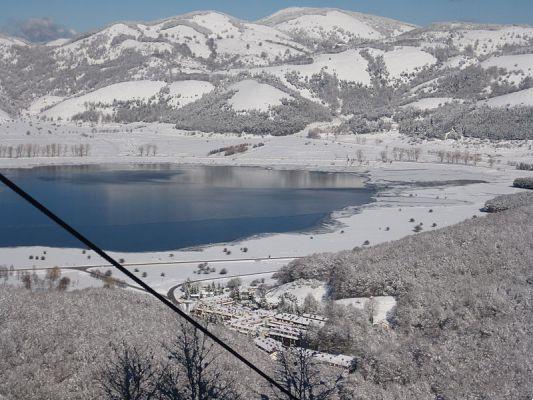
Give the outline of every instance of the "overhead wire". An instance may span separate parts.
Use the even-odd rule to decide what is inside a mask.
[[[216,343],[233,356],[264,379],[274,387],[287,396],[292,400],[300,400],[278,382],[233,348],[224,341],[210,331],[167,298],[156,291],[150,286],[140,279],[114,259],[98,246],[83,235],[16,184],[0,172],[0,181],[38,210],[54,222],[104,259],[144,289],[148,293],[152,295],[190,324]]]

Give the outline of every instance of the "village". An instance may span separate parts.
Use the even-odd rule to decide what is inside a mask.
[[[263,280],[255,280],[244,285],[238,277],[229,279],[225,285],[209,282],[195,283],[189,280],[181,286],[182,296],[177,301],[187,312],[206,321],[220,323],[234,331],[252,338],[256,346],[276,359],[281,351],[289,347],[300,347],[310,329],[323,327],[327,321],[326,317],[317,313],[305,312],[307,307],[299,307],[302,290],[306,288],[305,283],[300,288],[300,295],[294,295],[289,289],[276,299],[272,297],[272,293],[279,293],[280,286],[273,288]],[[361,298],[343,299],[336,303],[370,311],[372,323],[388,330],[387,318],[394,309],[396,302],[392,296],[379,296],[372,298]],[[306,349],[314,360],[331,366],[349,369],[354,365],[355,358],[347,355],[327,353]],[[305,297],[314,297],[310,290]],[[317,305],[321,300],[315,299]]]

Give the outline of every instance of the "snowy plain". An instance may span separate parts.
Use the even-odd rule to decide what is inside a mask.
[[[155,253],[110,253],[117,259],[123,259],[128,268],[153,285],[162,293],[187,280],[222,279],[232,276],[252,274],[267,278],[275,271],[295,258],[321,252],[331,252],[377,244],[414,234],[414,226],[423,223],[423,231],[441,228],[484,213],[480,211],[485,201],[499,194],[518,192],[512,185],[513,178],[521,176],[533,176],[533,172],[516,170],[513,163],[533,160],[532,143],[500,142],[496,144],[477,140],[416,141],[394,132],[363,135],[328,135],[331,124],[314,124],[324,132],[320,139],[307,139],[307,129],[295,135],[285,137],[209,134],[178,131],[169,125],[151,124],[107,125],[71,124],[58,125],[30,119],[5,122],[0,127],[0,141],[3,145],[60,143],[69,144],[90,143],[89,157],[71,157],[0,158],[0,168],[28,168],[44,165],[113,164],[184,164],[250,166],[269,168],[318,170],[332,172],[356,172],[367,176],[369,184],[377,185],[379,189],[374,202],[362,207],[335,211],[324,225],[310,231],[260,235],[229,243],[221,243],[197,248]],[[110,268],[89,251],[83,252],[81,247],[76,249],[21,247],[0,249],[0,264],[16,269],[39,270],[58,266],[64,268],[86,266],[86,271],[66,269],[78,287],[101,285],[101,281],[91,278],[87,272],[93,266],[103,271]],[[436,153],[440,150],[480,153],[481,159],[476,165],[446,164],[439,162]],[[244,143],[257,144],[261,142],[265,145],[234,156],[207,155],[211,149]],[[393,148],[421,148],[419,162],[392,161]],[[157,145],[156,156],[139,156],[138,147],[148,143]],[[195,273],[200,262],[207,262],[217,270],[207,275]],[[357,150],[362,150],[365,159],[355,162]],[[384,151],[391,160],[384,162],[380,159]],[[477,183],[459,184],[458,180],[468,180]],[[226,277],[219,274],[223,267],[228,271]],[[45,260],[29,255],[40,256],[45,252]],[[224,252],[224,248],[231,250],[231,257]],[[245,247],[249,250],[245,253],[240,250]]]

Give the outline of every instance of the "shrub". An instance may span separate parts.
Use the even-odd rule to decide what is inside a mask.
[[[525,177],[523,178],[516,178],[513,183],[513,186],[519,188],[528,189],[532,189],[533,191],[533,177]]]
[[[533,202],[533,193],[527,192],[511,195],[504,195],[498,196],[493,199],[486,202],[483,211],[487,212],[492,213],[500,212],[506,210],[516,208],[530,204]]]

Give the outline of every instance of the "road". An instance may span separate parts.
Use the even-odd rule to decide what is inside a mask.
[[[125,267],[138,267],[162,265],[177,265],[184,264],[207,263],[215,263],[238,262],[248,261],[255,262],[274,260],[279,260],[292,261],[292,260],[304,258],[304,256],[295,256],[289,257],[283,256],[285,257],[267,257],[249,258],[227,259],[196,260],[190,260],[170,261],[162,262],[164,261],[137,263],[127,263],[121,264]],[[85,271],[90,268],[109,268],[113,266],[110,264],[95,264],[91,265],[67,266],[57,266],[59,269],[69,269]],[[35,271],[51,269],[56,266],[47,266],[46,267],[18,268],[15,270],[24,271]]]
[[[128,267],[140,267],[162,265],[180,265],[185,264],[208,263],[212,264],[234,262],[257,262],[273,260],[281,260],[290,261],[303,258],[303,256],[297,256],[293,257],[270,257],[248,258],[226,259],[196,260],[184,260],[169,262],[132,263],[124,263],[123,266]],[[272,274],[278,271],[278,269],[274,270],[253,273],[233,275],[226,275],[215,277],[198,279],[190,282],[195,283],[209,281],[214,281],[238,277],[257,276],[267,274]],[[57,267],[62,270],[73,270],[88,273],[90,273],[89,269],[96,268],[113,268],[112,264],[102,264],[100,265],[61,266]],[[167,293],[167,298],[176,303],[179,302],[175,295],[175,291],[183,285],[183,282],[171,287]],[[16,270],[18,271],[44,271],[55,267],[42,267],[40,268],[22,268]],[[141,290],[137,285],[125,284],[130,288]]]
[[[188,282],[192,284],[207,281],[214,281],[239,277],[255,276],[268,274],[272,274],[278,271],[277,268],[276,270],[266,271],[253,273],[234,275],[227,275],[216,277],[199,279],[197,280],[192,280]],[[172,286],[167,293],[167,298],[176,303],[180,303],[179,302],[175,295],[175,291],[182,286],[184,282]]]

